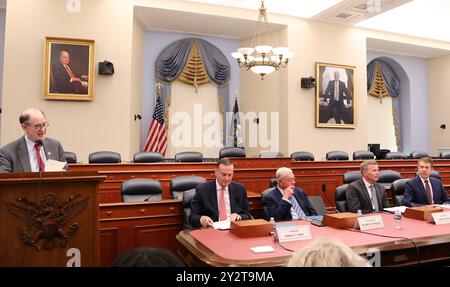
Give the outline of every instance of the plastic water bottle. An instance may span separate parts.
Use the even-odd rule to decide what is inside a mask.
[[[402,214],[398,209],[396,212],[395,210],[394,217],[395,229],[401,229],[402,215]]]
[[[357,213],[357,217],[362,217],[363,215],[361,210],[358,210]]]
[[[273,227],[273,232],[272,230],[273,237],[275,240],[276,242],[277,238],[276,227],[276,223],[274,219],[274,217],[271,217],[269,222],[271,223]]]

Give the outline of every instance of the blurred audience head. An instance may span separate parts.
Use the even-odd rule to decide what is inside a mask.
[[[125,252],[118,257],[115,261],[112,266],[115,267],[183,267],[185,266],[181,260],[176,256],[167,250],[154,248],[144,247],[139,247]]]
[[[352,249],[336,239],[331,239],[326,238],[313,241],[307,246],[297,249],[288,263],[287,267],[370,267],[368,261],[364,258],[355,253]]]

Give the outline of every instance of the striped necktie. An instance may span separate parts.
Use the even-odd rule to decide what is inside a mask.
[[[298,219],[302,219],[306,218],[306,215],[293,195],[290,200],[292,207],[295,213],[297,214],[298,218]]]
[[[430,187],[429,182],[428,180],[424,180],[426,190],[426,194],[427,200],[429,205],[433,204],[433,195]]]

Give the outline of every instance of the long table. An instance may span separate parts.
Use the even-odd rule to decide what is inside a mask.
[[[132,163],[110,164],[69,164],[69,171],[97,171],[99,175],[106,175],[106,180],[99,184],[98,192],[100,205],[99,215],[100,221],[100,265],[109,266],[117,255],[128,249],[144,245],[165,248],[176,252],[176,236],[182,228],[183,220],[182,201],[171,199],[169,187],[171,179],[177,176],[188,175],[195,175],[202,176],[207,179],[213,179],[215,163],[209,162],[201,163],[152,163],[142,164]],[[334,202],[334,193],[337,186],[343,184],[343,174],[348,171],[358,170],[361,161],[326,161],[304,162],[293,161],[289,158],[233,158],[235,167],[234,180],[243,183],[247,189],[252,213],[255,218],[261,218],[262,212],[260,193],[269,187],[269,180],[274,177],[276,169],[282,166],[292,168],[296,177],[296,183],[306,191],[308,195],[323,195],[321,186],[324,182],[327,186],[326,196]],[[120,188],[123,181],[134,178],[148,178],[160,180],[163,187],[163,200],[157,202],[123,203],[120,194]],[[414,176],[417,162],[413,160],[393,160],[391,161],[378,161],[381,169],[390,169],[398,171],[406,178]],[[440,172],[444,185],[448,186],[450,182],[450,160],[435,160],[435,169]],[[323,198],[329,210],[333,209],[327,199]],[[387,198],[391,197],[389,189]]]
[[[393,214],[382,214],[384,228],[370,230],[366,233],[355,230],[336,229],[329,227],[317,227],[305,221],[292,221],[299,225],[308,225],[311,231],[312,236],[311,240],[282,243],[282,247],[269,236],[249,238],[240,238],[227,231],[219,231],[211,228],[207,229],[187,230],[182,231],[177,235],[178,247],[178,254],[188,266],[250,266],[254,267],[273,266],[285,266],[291,257],[292,251],[307,244],[312,240],[323,237],[327,238],[332,237],[337,239],[349,246],[356,252],[371,259],[377,260],[374,256],[380,255],[378,263],[381,266],[405,266],[450,261],[450,225],[437,225],[404,217],[400,231],[394,228]],[[251,252],[250,247],[269,245],[276,250],[272,253],[264,253],[256,254]]]

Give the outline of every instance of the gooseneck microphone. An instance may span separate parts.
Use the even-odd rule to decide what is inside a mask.
[[[329,204],[330,204],[335,211],[336,213],[340,213],[340,211],[333,205],[331,201],[328,197],[326,193],[326,184],[322,184],[322,191]]]

